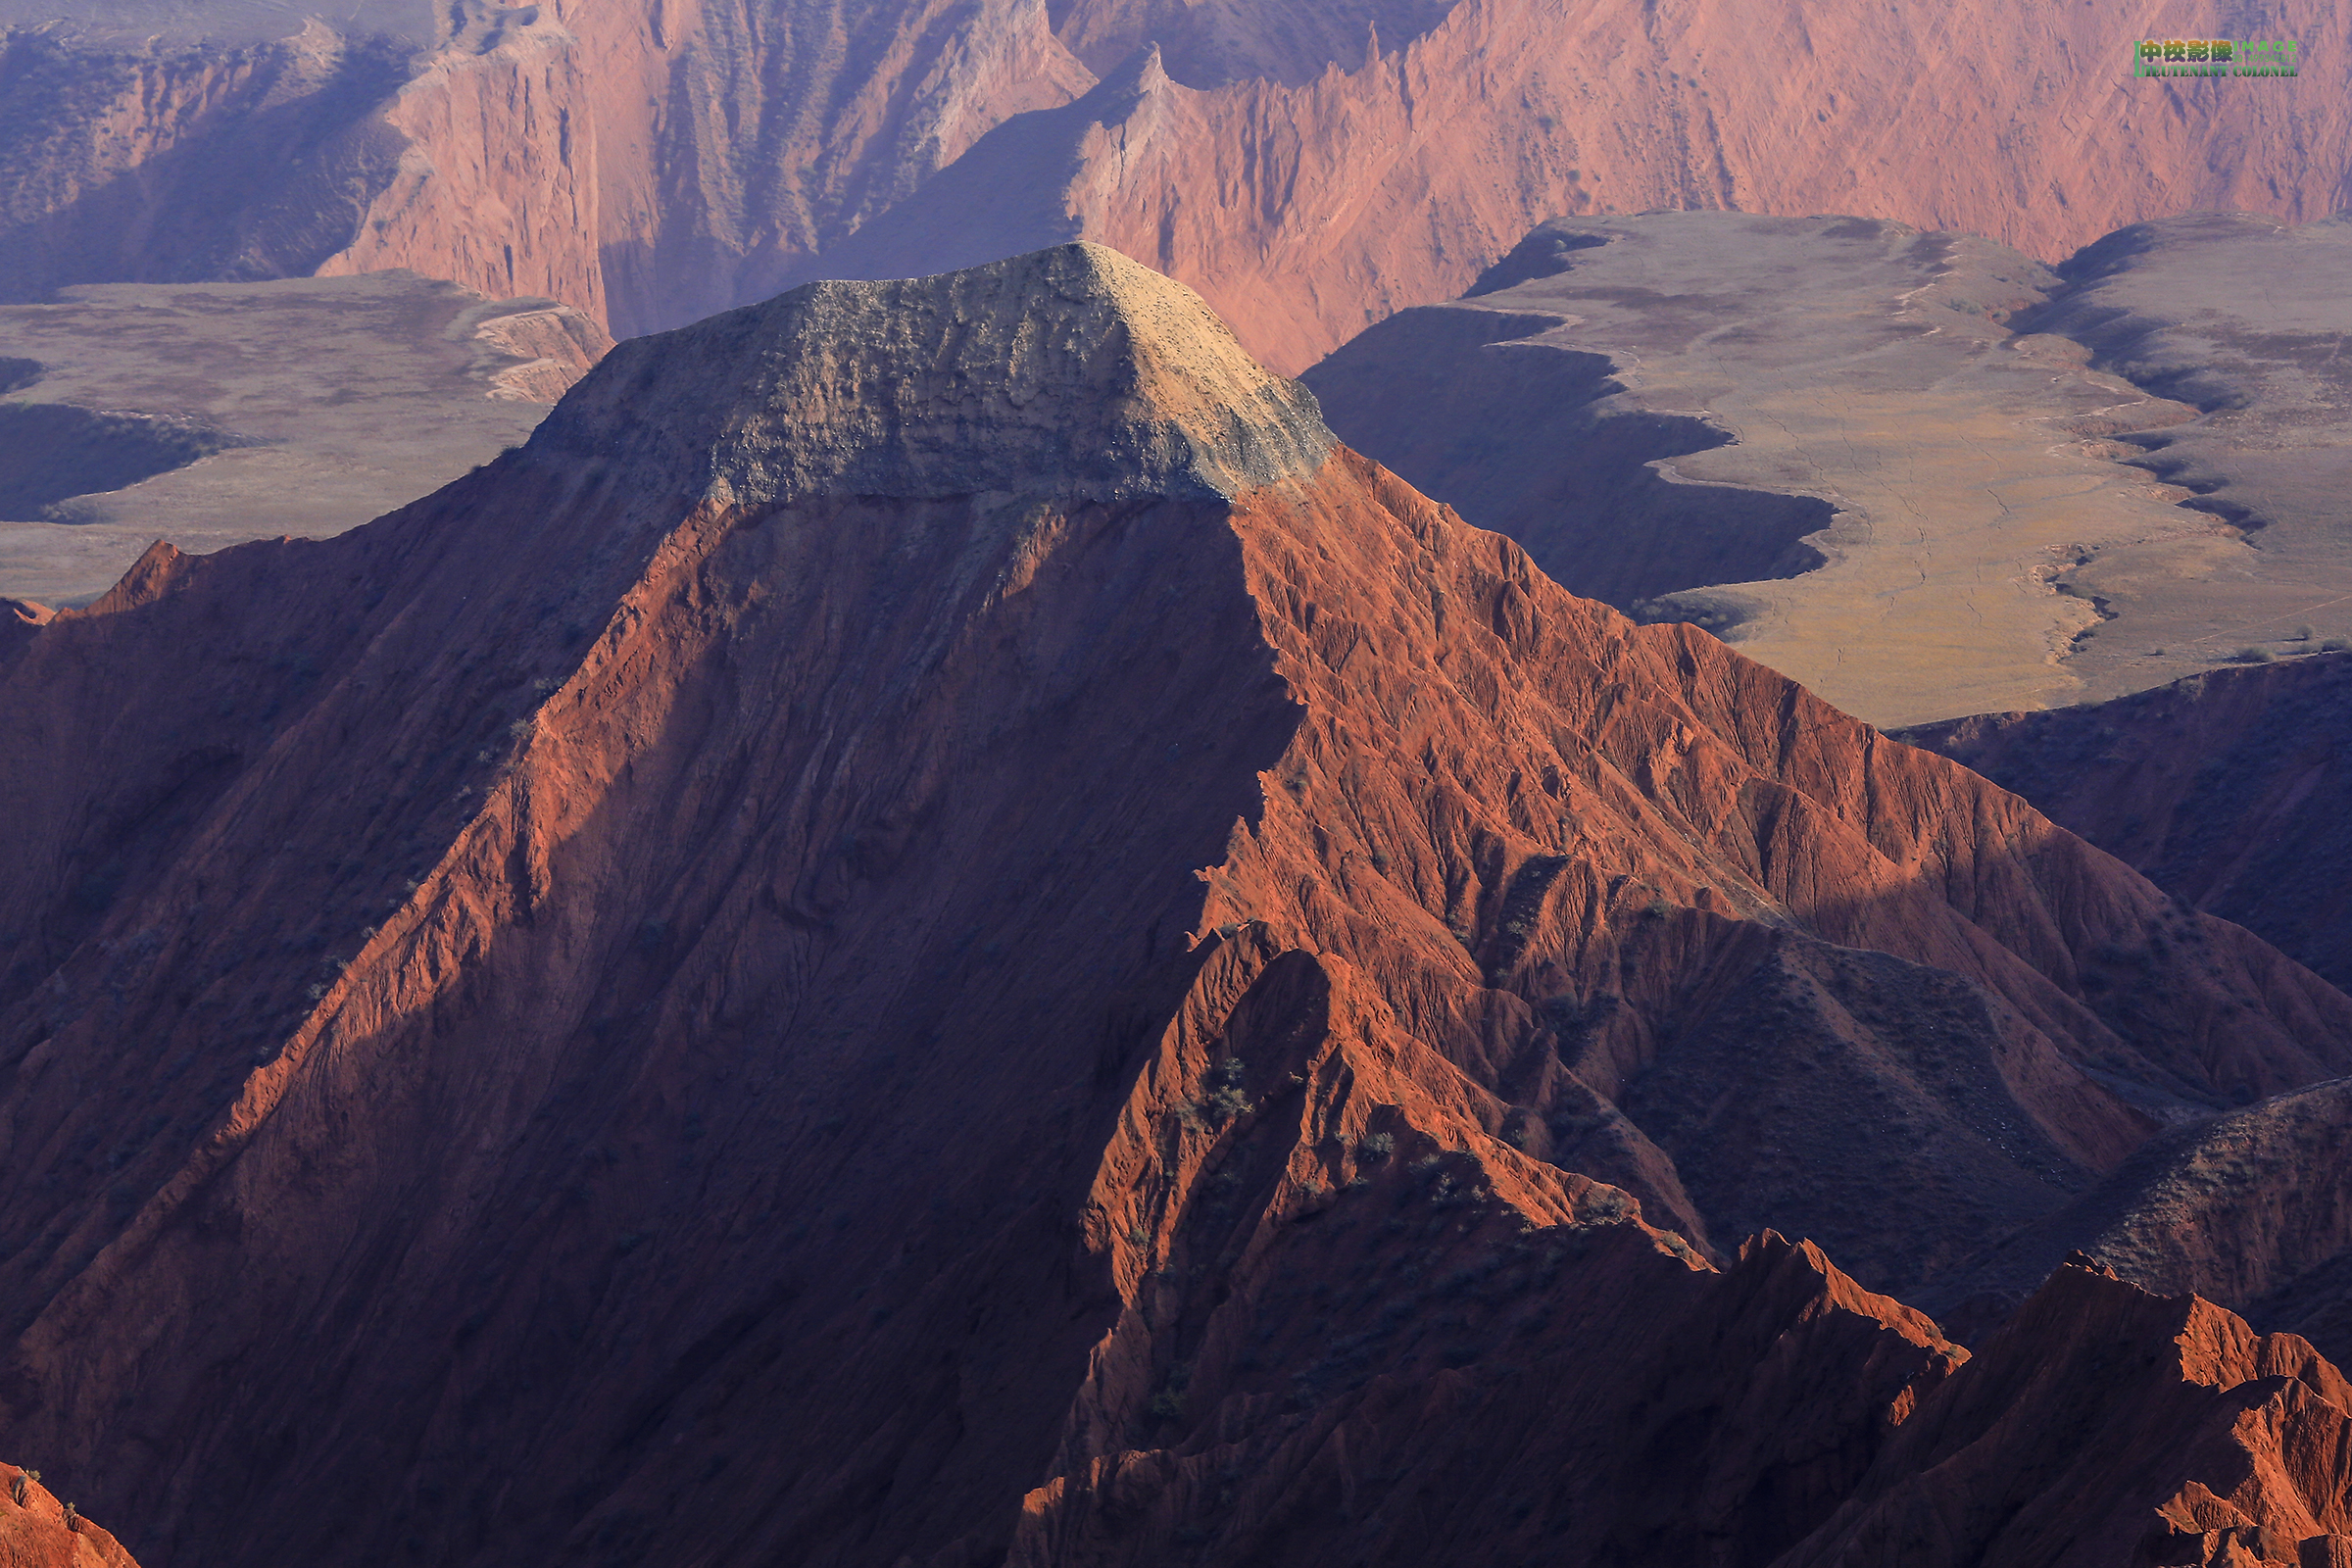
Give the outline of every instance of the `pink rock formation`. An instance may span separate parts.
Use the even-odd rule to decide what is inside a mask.
[[[2149,20],[2103,2],[2019,18],[1983,0],[1931,10],[1840,2],[1792,16],[1697,0],[1476,0],[1289,7],[996,0],[968,7],[698,0],[642,11],[575,3],[501,8],[468,0],[399,88],[322,30],[238,53],[147,52],[46,67],[15,137],[17,180],[0,205],[0,259],[64,281],[153,275],[181,169],[228,169],[250,219],[204,253],[212,266],[344,271],[400,265],[495,294],[545,293],[600,316],[621,335],[680,322],[811,276],[917,274],[1085,234],[1195,284],[1268,363],[1294,372],[1396,308],[1451,297],[1540,220],[1565,213],[1716,206],[1789,215],[1836,211],[1988,235],[2052,260],[2126,222],[2194,209],[2233,206],[2301,221],[2352,203],[2352,113],[2307,80],[2133,81],[2127,53]],[[283,103],[318,120],[298,161],[238,128]],[[2342,58],[2352,24],[2332,11],[2294,24],[2308,60]],[[33,67],[46,42],[10,43]]]

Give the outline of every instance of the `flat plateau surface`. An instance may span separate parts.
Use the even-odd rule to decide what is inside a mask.
[[[2081,589],[2132,609],[2139,642],[2202,663],[2248,649],[2276,656],[2308,651],[2324,640],[2352,635],[2352,514],[2343,504],[2352,475],[2352,368],[2340,354],[2352,321],[2352,220],[2339,218],[2295,228],[2250,214],[2202,214],[2128,227],[2081,253],[2063,268],[2069,288],[2032,323],[2089,347],[2092,365],[2201,411],[2194,421],[2134,434],[2134,465],[2196,495],[2192,504],[2245,526],[2247,547],[2188,594],[2167,581],[2148,581],[2146,564],[2130,557],[2095,560],[2071,576]],[[2112,665],[2138,653],[2130,639],[2102,639],[2076,662],[2097,694],[2116,689]]]
[[[1993,241],[1865,220],[1674,213],[1556,220],[1542,227],[1469,299],[1404,314],[1369,331],[1307,375],[1341,437],[1485,525],[1518,536],[1562,583],[1658,618],[1697,620],[1853,713],[1882,725],[2097,700],[2176,680],[2301,619],[2352,618],[2352,560],[2334,524],[2283,521],[2251,534],[2195,504],[2208,484],[2145,455],[2183,431],[2206,453],[2237,441],[2230,429],[2116,372],[2088,342],[2016,326],[2068,322],[2069,279]],[[1731,486],[1819,502],[1819,526],[1801,541],[1676,538],[1691,486]],[[1621,467],[1648,459],[1661,484],[1577,470],[1619,421],[1678,434],[1623,456]],[[2231,300],[2237,314],[2214,329],[2251,355],[2304,306],[2283,295]],[[2299,403],[2293,463],[2333,463],[2336,404]],[[2292,246],[2301,264],[2333,262],[2335,223],[2289,243],[2265,220],[2221,220],[2230,236]],[[2320,490],[2271,490],[2279,518],[2314,514]],[[1409,375],[1431,384],[1407,415],[1383,389]],[[1547,374],[1574,408],[1497,405],[1527,402]],[[2132,254],[2146,269],[2172,245],[2160,223]],[[1733,519],[1774,512],[1761,495],[1717,503]],[[2165,285],[2125,278],[2140,310],[2154,312]],[[2296,353],[2334,338],[2306,326]],[[2200,265],[2230,266],[2209,243]]]
[[[363,276],[244,283],[100,285],[66,290],[56,303],[0,307],[0,492],[53,458],[60,439],[84,440],[87,490],[49,501],[47,491],[19,486],[19,505],[0,504],[0,595],[73,605],[100,595],[159,537],[200,554],[262,536],[332,536],[424,495],[523,440],[607,341],[582,316],[545,300],[492,301],[456,285],[391,270]],[[125,466],[122,477],[177,462],[119,488],[103,489],[110,462]]]

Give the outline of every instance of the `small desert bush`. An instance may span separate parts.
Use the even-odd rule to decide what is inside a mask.
[[[2275,657],[2268,649],[2251,646],[2239,648],[2231,657],[2232,662],[2245,664],[2261,664],[2273,662]]]

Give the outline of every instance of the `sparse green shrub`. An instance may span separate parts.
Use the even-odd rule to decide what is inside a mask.
[[[2325,641],[2321,644],[2321,652],[2337,652],[2352,651],[2352,640],[2341,638],[2331,638]]]
[[[1203,1106],[1211,1122],[1220,1124],[1250,1112],[1253,1107],[1242,1083],[1247,1071],[1245,1063],[1239,1057],[1229,1057],[1212,1066],[1207,1076],[1210,1088]]]
[[[1601,1223],[1613,1223],[1628,1217],[1634,1206],[1626,1194],[1613,1188],[1595,1189],[1579,1206],[1579,1218]]]
[[[1212,1091],[1206,1102],[1206,1110],[1212,1122],[1221,1123],[1250,1112],[1253,1107],[1246,1093],[1238,1084],[1226,1084]]]
[[[2234,662],[2249,664],[2260,664],[2274,662],[2275,657],[2269,650],[2253,646],[2239,648],[2231,658]]]
[[[1384,1130],[1367,1135],[1359,1142],[1357,1149],[1359,1156],[1374,1161],[1384,1161],[1393,1153],[1395,1147],[1395,1137]]]
[[[70,1500],[64,1506],[64,1523],[69,1532],[76,1533],[80,1531],[81,1521],[75,1504]]]
[[[2300,624],[2295,629],[2295,636],[2296,640],[2307,644],[2313,641],[2315,636],[2315,629],[2309,624]]]

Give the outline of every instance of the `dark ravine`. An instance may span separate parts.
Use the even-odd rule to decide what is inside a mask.
[[[1328,436],[1304,394],[1258,368],[1192,293],[1102,249],[1067,246],[940,279],[815,287],[610,355],[520,450],[363,529],[189,557],[162,545],[87,611],[21,614],[0,654],[0,1425],[155,1564],[1081,1564],[1214,1560],[1412,1565],[1885,1562],[1921,1505],[1978,1520],[2064,1512],[2117,1561],[2153,1537],[2265,1531],[2294,1553],[2347,1528],[2315,1456],[2352,1440],[2343,1380],[2299,1342],[2065,1266],[1977,1356],[1899,1300],[2090,1190],[2165,1126],[2352,1069],[2352,1000],[2236,926],[2197,913],[1964,767],[1886,738],[1690,626],[1633,624]],[[2090,1422],[2108,1463],[2062,1475],[1997,1434]],[[1933,1566],[2036,1561],[2025,1545],[1961,1533],[1905,1558]],[[2152,955],[2129,990],[2098,977]]]

